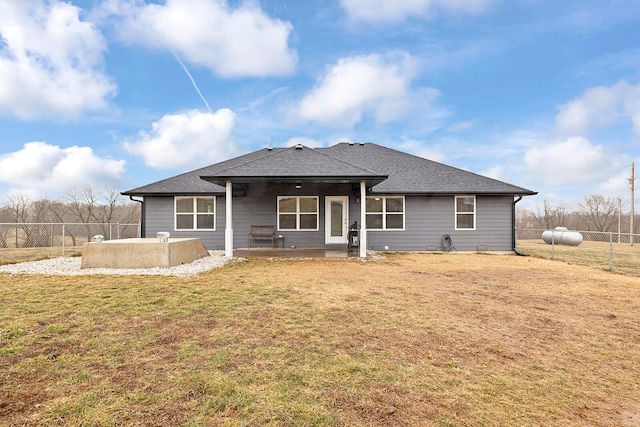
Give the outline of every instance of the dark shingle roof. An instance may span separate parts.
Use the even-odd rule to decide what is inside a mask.
[[[383,171],[390,177],[374,187],[373,191],[377,193],[400,193],[459,194],[463,193],[474,194],[505,194],[532,195],[536,192],[474,173],[371,143],[341,143],[325,149],[331,155],[354,164],[365,165],[372,170]]]
[[[223,182],[229,178],[234,182],[249,182],[256,179],[331,179],[338,182],[345,180],[359,181],[366,180],[374,193],[429,194],[494,194],[531,195],[536,193],[530,190],[460,169],[371,143],[341,143],[331,147],[314,149],[303,147],[264,149],[131,190],[121,193],[125,195],[167,195],[224,193]]]
[[[266,177],[273,180],[325,180],[338,181],[342,179],[356,180],[360,179],[373,180],[372,186],[387,178],[386,175],[326,154],[324,149],[316,149],[300,146],[296,146],[285,149],[272,150],[265,156],[249,160],[242,164],[229,167],[216,173],[204,173],[200,176],[205,180],[221,184],[227,179],[231,179],[235,182],[249,181]]]
[[[269,154],[269,149],[263,149],[221,162],[172,177],[127,191],[122,193],[124,195],[141,196],[150,195],[183,195],[224,193],[225,189],[218,185],[205,181],[200,178],[203,175],[212,175],[221,171],[247,162],[264,156]]]

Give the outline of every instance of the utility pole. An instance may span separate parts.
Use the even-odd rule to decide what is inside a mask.
[[[635,202],[634,201],[635,174],[635,166],[632,162],[631,169],[631,177],[629,180],[631,191],[631,199],[630,222],[630,245],[633,246],[634,244],[634,218],[635,214],[634,209]]]

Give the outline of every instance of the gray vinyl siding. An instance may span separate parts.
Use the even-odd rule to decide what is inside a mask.
[[[476,230],[455,230],[455,208],[453,195],[445,196],[405,196],[405,231],[377,230],[369,230],[367,236],[369,249],[382,250],[386,247],[390,250],[422,251],[432,249],[442,250],[442,236],[448,233],[451,237],[455,248],[459,251],[477,251],[479,246],[484,246],[490,251],[508,251],[512,249],[512,210],[513,196],[476,196]]]
[[[199,231],[193,230],[187,231],[181,230],[179,231],[175,230],[174,207],[174,197],[148,197],[144,198],[146,216],[145,220],[145,236],[148,238],[155,238],[158,232],[169,232],[171,237],[192,238],[200,238],[208,250],[224,249],[225,212],[225,198],[220,196],[216,196],[215,231]]]
[[[433,249],[442,250],[441,240],[444,234],[450,235],[457,251],[476,251],[480,245],[490,251],[508,251],[512,249],[512,196],[476,196],[476,230],[455,230],[454,195],[443,196],[405,196],[405,231],[372,230],[368,231],[368,249],[400,251],[423,251]],[[319,185],[305,184],[302,189],[296,190],[289,184],[264,184],[250,186],[245,197],[233,197],[234,248],[243,248],[248,246],[247,238],[251,225],[277,225],[277,196],[318,196],[319,219],[317,231],[276,231],[284,236],[286,247],[295,246],[299,248],[325,248],[325,195],[336,196],[349,196],[349,224],[360,220],[360,201],[350,185]],[[176,231],[174,227],[174,197],[145,197],[145,227],[146,237],[155,237],[158,231],[169,231],[172,237],[199,237],[209,250],[224,249],[225,221],[225,197],[218,195],[216,199],[216,231]],[[271,242],[253,241],[251,247],[270,246]]]

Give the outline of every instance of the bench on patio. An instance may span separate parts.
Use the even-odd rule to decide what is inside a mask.
[[[275,228],[274,226],[260,225],[252,225],[250,229],[250,233],[248,235],[248,248],[251,248],[251,241],[253,240],[272,241],[272,249],[276,247],[276,240],[282,237],[276,236]]]

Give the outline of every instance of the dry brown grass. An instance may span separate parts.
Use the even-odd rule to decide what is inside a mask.
[[[527,255],[535,256],[564,261],[591,267],[614,271],[621,274],[640,276],[640,243],[632,246],[628,243],[621,243],[605,241],[584,241],[579,246],[553,245],[547,244],[539,239],[524,239],[518,241],[518,250]],[[605,235],[601,235],[605,239],[609,238]]]
[[[640,279],[538,258],[472,254],[396,254],[380,260],[336,259],[253,259],[191,278],[108,276],[53,277],[0,275],[0,425],[290,425],[352,425],[587,426],[640,425]]]

